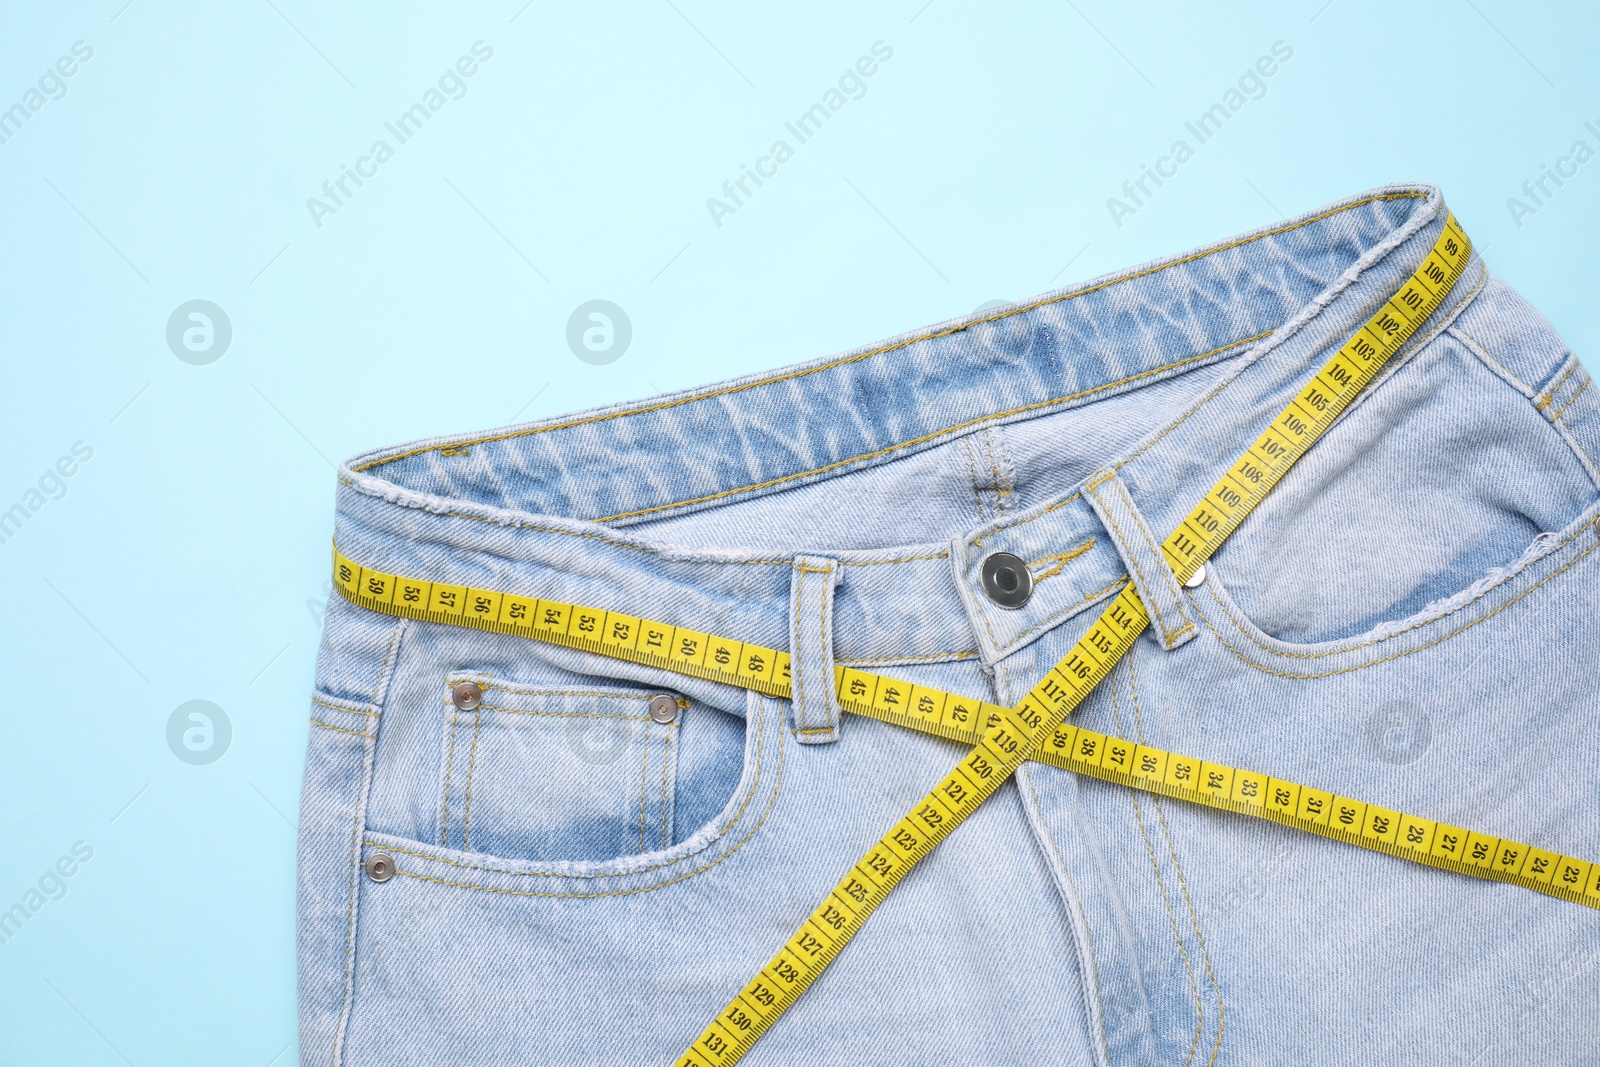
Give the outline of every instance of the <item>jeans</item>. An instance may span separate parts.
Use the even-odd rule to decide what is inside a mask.
[[[1068,650],[1137,566],[1150,573],[1152,628],[1072,717],[1081,726],[1600,861],[1600,402],[1586,372],[1543,319],[1475,257],[1440,309],[1227,542],[1192,589],[1175,584],[1157,545],[1330,355],[1419,265],[1443,225],[1443,197],[1431,186],[1388,186],[1210,247],[804,365],[584,414],[371,451],[340,468],[335,541],[348,557],[385,571],[602,607],[791,651],[793,702],[535,641],[330,605],[317,667],[300,827],[297,937],[302,1064],[671,1063],[848,869],[964,753],[960,745],[838,711],[830,683],[839,664],[1012,705]],[[747,1055],[747,1064],[1600,1064],[1600,912],[1030,762],[898,888],[826,973]],[[1034,591],[1021,607],[1001,607],[983,589],[983,560],[1002,551],[1028,562]],[[395,876],[375,881],[362,866],[378,850],[394,857]],[[482,703],[452,699],[462,681],[477,683]]]

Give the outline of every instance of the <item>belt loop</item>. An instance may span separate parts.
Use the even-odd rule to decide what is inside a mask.
[[[793,562],[790,621],[790,640],[793,730],[798,742],[805,744],[823,744],[838,741],[841,713],[837,698],[836,675],[833,652],[833,595],[842,575],[837,561],[811,556],[797,556]]]
[[[1156,635],[1165,649],[1172,651],[1197,635],[1197,627],[1185,608],[1184,595],[1160,547],[1138,511],[1117,471],[1108,469],[1096,473],[1085,483],[1084,494],[1114,542],[1141,599],[1151,616]]]

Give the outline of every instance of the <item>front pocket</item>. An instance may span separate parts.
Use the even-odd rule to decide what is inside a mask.
[[[1526,550],[1545,532],[1565,529],[1594,504],[1597,489],[1567,443],[1527,397],[1492,372],[1459,342],[1447,335],[1437,338],[1403,361],[1391,375],[1362,393],[1217,551],[1216,562],[1229,577],[1228,593],[1246,619],[1274,639],[1297,645],[1318,645],[1357,638],[1387,624],[1413,619],[1501,570],[1521,566]]]
[[[448,674],[442,688],[441,762],[436,843],[444,847],[524,860],[598,861],[662,850],[674,843],[679,730],[693,706],[687,698],[660,689],[517,686],[473,671]],[[475,709],[461,709],[449,698],[453,687],[464,680],[478,684],[482,701]],[[664,723],[650,714],[650,701],[665,695],[676,703],[676,715]]]
[[[1205,582],[1188,595],[1208,631],[1239,659],[1253,668],[1285,678],[1323,678],[1383,663],[1441,644],[1517,605],[1537,608],[1543,599],[1559,595],[1570,582],[1592,582],[1593,560],[1600,551],[1600,504],[1558,533],[1541,535],[1515,562],[1494,570],[1451,596],[1442,598],[1409,618],[1383,622],[1367,632],[1339,640],[1310,643],[1289,642],[1267,633],[1244,612],[1230,593],[1230,572],[1209,562]]]

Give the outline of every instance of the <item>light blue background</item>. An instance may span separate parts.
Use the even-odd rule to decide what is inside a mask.
[[[1600,150],[1594,8],[1488,0],[1405,5],[1356,0],[1237,4],[978,4],[947,0],[782,9],[676,0],[607,6],[553,3],[319,5],[303,0],[108,3],[7,5],[0,17],[0,109],[17,102],[79,40],[94,56],[0,148],[4,227],[0,256],[0,511],[24,500],[43,472],[81,440],[94,454],[0,549],[0,657],[11,688],[0,746],[0,909],[10,907],[78,840],[92,858],[0,950],[0,1057],[14,1063],[283,1065],[294,1061],[293,844],[308,692],[326,583],[335,461],[369,447],[645,396],[813,357],[1213,241],[1390,180],[1436,181],[1489,260],[1600,370],[1593,270],[1600,160],[1591,162],[1518,227],[1506,202],[1581,139]],[[210,366],[180,362],[164,339],[168,315],[191,298],[215,301],[232,320],[232,347]],[[565,342],[570,312],[596,297],[624,307],[634,330],[629,350],[607,367],[580,362]],[[167,748],[167,717],[190,699],[214,700],[232,721],[232,746],[215,764],[191,766]],[[1184,129],[1278,40],[1294,57],[1204,146]],[[494,55],[407,145],[383,130],[480,39]],[[894,55],[806,145],[783,130],[880,39]],[[705,203],[781,136],[796,155],[719,229]],[[318,229],[305,202],[382,136],[397,154]],[[1196,156],[1119,228],[1105,202],[1182,136]]]

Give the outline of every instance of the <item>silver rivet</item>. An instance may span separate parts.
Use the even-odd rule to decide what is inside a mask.
[[[376,883],[385,883],[395,875],[395,864],[392,856],[384,852],[374,852],[368,856],[364,864],[365,871],[370,880]]]
[[[1033,584],[1026,562],[1017,556],[1009,553],[1000,552],[991,554],[984,560],[981,573],[982,586],[987,596],[997,605],[1003,608],[1014,609],[1022,607],[1030,598]]]
[[[1205,582],[1207,575],[1206,565],[1201,563],[1194,572],[1183,584],[1185,588],[1192,589],[1197,588]]]
[[[476,709],[481,705],[482,691],[478,684],[468,681],[458,683],[453,689],[451,697],[455,706],[462,710],[470,711]]]
[[[663,694],[652,697],[648,703],[648,709],[650,716],[654,721],[664,724],[673,722],[676,718],[678,710],[677,700],[671,696]]]

